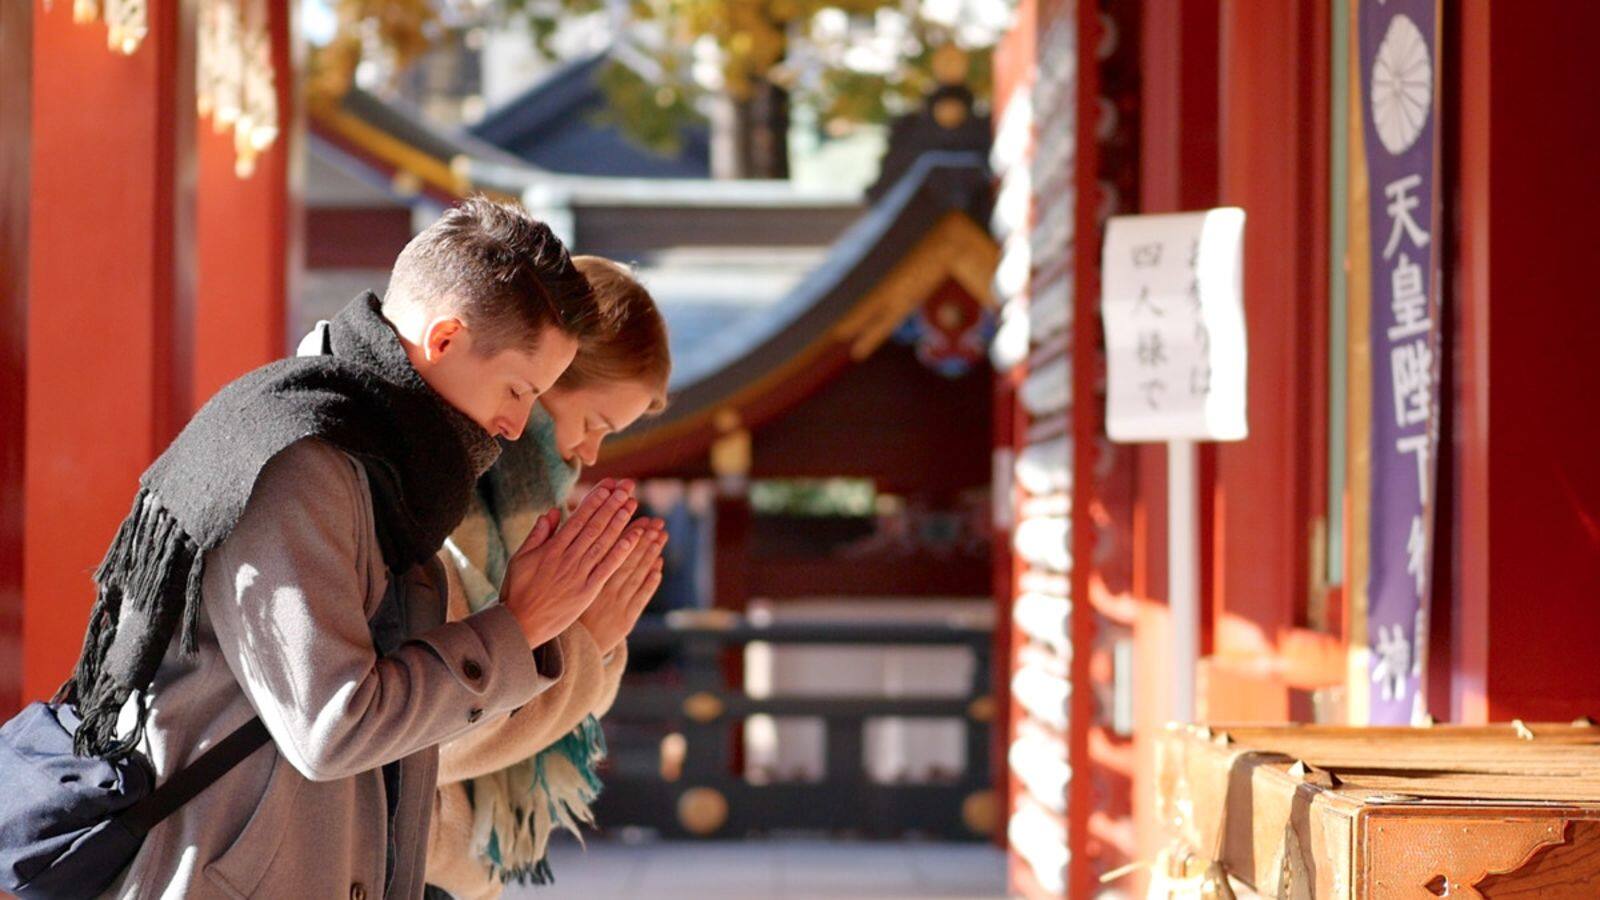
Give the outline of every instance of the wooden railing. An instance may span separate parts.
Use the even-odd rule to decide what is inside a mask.
[[[990,693],[991,628],[954,623],[783,622],[756,626],[740,615],[721,615],[688,621],[642,621],[628,641],[636,657],[669,650],[675,658],[671,679],[628,680],[606,720],[611,759],[604,773],[605,789],[596,807],[599,824],[609,832],[632,825],[654,829],[664,836],[729,838],[770,831],[840,832],[869,837],[894,837],[918,832],[947,839],[981,839],[993,831],[1002,813],[991,786],[989,739],[995,703]],[[888,697],[750,696],[729,676],[738,674],[737,651],[757,641],[780,646],[965,647],[972,653],[972,681],[963,695],[948,697]],[[864,726],[868,720],[893,717],[963,722],[965,766],[940,781],[881,783],[869,777],[864,761]],[[759,714],[820,719],[825,729],[825,764],[820,781],[751,782],[742,774],[742,725],[748,717]]]

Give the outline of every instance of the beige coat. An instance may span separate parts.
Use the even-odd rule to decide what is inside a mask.
[[[563,661],[563,675],[554,685],[513,714],[499,715],[440,747],[439,783],[427,856],[427,881],[448,891],[456,900],[490,900],[499,896],[503,888],[472,849],[473,814],[463,782],[529,758],[570,732],[588,715],[603,716],[615,699],[626,664],[626,647],[620,647],[604,660],[595,641],[581,624],[576,624],[558,638]],[[450,583],[449,617],[453,621],[467,619],[468,611],[454,566],[444,560]]]
[[[111,894],[121,897],[415,898],[423,895],[422,861],[430,830],[439,744],[482,720],[526,704],[561,676],[559,648],[547,645],[533,654],[511,613],[498,607],[446,624],[443,571],[436,559],[404,575],[400,598],[414,638],[386,657],[376,657],[366,623],[387,591],[388,577],[377,541],[365,472],[354,460],[320,441],[306,440],[292,446],[264,468],[244,515],[227,540],[207,556],[198,659],[180,662],[172,650],[157,674],[145,750],[162,778],[259,713],[274,739],[154,830]],[[386,885],[386,793],[380,766],[401,759],[393,881]]]

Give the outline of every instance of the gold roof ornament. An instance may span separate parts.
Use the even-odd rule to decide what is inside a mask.
[[[967,121],[970,111],[969,104],[963,99],[956,97],[941,97],[932,104],[932,114],[935,122],[945,129],[950,130],[959,127]]]
[[[1000,825],[1001,815],[1001,806],[997,793],[990,789],[983,789],[972,793],[963,799],[961,810],[961,819],[966,828],[975,835],[988,836],[994,834]]]
[[[966,82],[970,69],[970,60],[967,53],[953,43],[946,43],[938,48],[933,54],[931,65],[934,76],[940,85],[958,85]]]
[[[682,707],[684,714],[691,720],[701,724],[707,724],[722,716],[725,711],[725,705],[715,694],[703,691],[691,695],[683,700]]]
[[[710,466],[713,473],[721,478],[743,479],[748,476],[751,468],[752,456],[751,436],[748,430],[740,429],[728,433],[714,442],[710,451]]]
[[[395,172],[391,180],[391,190],[397,195],[403,198],[414,198],[420,195],[424,186],[422,180],[415,172],[407,170],[400,170]]]
[[[701,786],[686,790],[679,798],[677,809],[679,822],[686,831],[701,837],[709,836],[719,830],[727,821],[730,809],[726,797],[714,788]]]

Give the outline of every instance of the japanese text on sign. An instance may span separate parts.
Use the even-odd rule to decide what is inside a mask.
[[[1243,211],[1233,207],[1195,213],[1112,217],[1108,223],[1102,261],[1102,311],[1106,332],[1108,383],[1107,432],[1117,441],[1236,440],[1246,437],[1245,395],[1246,347],[1241,294]]]
[[[1422,707],[1432,555],[1433,484],[1436,477],[1440,312],[1436,287],[1438,223],[1436,113],[1438,21],[1436,0],[1362,0],[1358,8],[1363,147],[1361,156],[1372,190],[1367,194],[1365,256],[1370,267],[1371,433],[1367,626],[1371,656],[1367,719],[1372,724],[1399,724],[1414,720]]]

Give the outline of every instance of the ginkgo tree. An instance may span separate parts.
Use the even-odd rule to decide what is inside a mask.
[[[542,53],[555,56],[553,36],[575,22],[599,19],[614,43],[608,66],[600,75],[612,119],[641,143],[662,151],[673,151],[687,123],[702,116],[710,120],[719,176],[783,178],[788,174],[788,136],[792,104],[806,104],[831,134],[861,123],[882,122],[920,102],[935,85],[935,59],[941,48],[958,47],[967,59],[967,86],[982,103],[990,84],[990,51],[1012,16],[1011,0],[334,0],[338,31],[313,54],[312,90],[328,97],[342,93],[362,58],[381,54],[389,71],[399,71],[457,27],[523,28]]]

